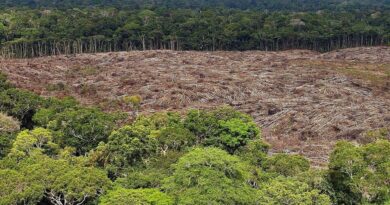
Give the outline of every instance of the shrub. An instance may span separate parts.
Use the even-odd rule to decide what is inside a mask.
[[[225,151],[216,148],[196,148],[186,154],[173,166],[174,170],[173,175],[164,181],[163,189],[176,198],[178,204],[251,204],[255,196],[254,191],[247,182],[251,175],[246,164],[242,163],[238,157],[230,155]]]
[[[21,127],[26,128],[32,128],[34,124],[33,123],[32,118],[36,111],[43,105],[44,99],[35,94],[31,92],[13,88],[0,92],[0,111],[5,113],[10,116],[17,118],[21,123]]]
[[[290,178],[279,177],[275,179],[270,181],[262,186],[257,195],[257,200],[255,204],[265,204],[277,205],[281,204],[300,205],[332,205],[330,198],[325,194],[321,194],[319,190],[310,188],[308,184],[299,181],[295,179]]]
[[[7,75],[1,72],[0,73],[0,92],[1,92],[10,88],[11,88],[11,86],[9,82],[7,80]]]
[[[116,188],[100,198],[100,204],[105,205],[113,205],[111,204],[122,205],[134,204],[145,205],[149,204],[158,205],[174,205],[172,198],[156,189],[132,189]]]
[[[213,111],[195,110],[189,111],[184,122],[185,127],[195,134],[198,143],[207,146],[213,146],[221,148],[232,154],[238,149],[246,145],[252,139],[260,138],[260,130],[251,117],[235,110],[229,107],[222,107]]]
[[[121,116],[117,114],[113,114],[105,113],[96,108],[80,108],[76,107],[67,109],[59,113],[54,113],[50,110],[44,110],[51,119],[49,122],[47,127],[55,132],[55,140],[60,146],[64,147],[68,146],[77,148],[76,149],[77,154],[82,155],[94,148],[101,142],[107,142],[108,137],[116,125],[116,120],[120,119]],[[48,122],[39,117],[41,123]],[[38,121],[38,117],[34,118]]]
[[[334,150],[330,155],[329,172],[328,180],[332,185],[334,190],[336,191],[337,203],[352,204],[350,203],[359,204],[363,203],[378,204],[382,204],[390,198],[389,177],[390,179],[390,142],[387,140],[380,140],[367,144],[363,146],[357,146],[349,142],[343,141],[337,143]]]
[[[12,144],[15,138],[16,132],[18,132],[20,128],[20,123],[16,120],[2,113],[0,113],[0,158],[6,156],[9,152],[12,146]]]
[[[20,125],[18,121],[2,113],[0,113],[0,133],[10,133],[18,131],[20,129]]]
[[[272,172],[285,176],[294,176],[306,171],[308,171],[310,167],[310,163],[309,162],[305,157],[298,155],[279,154],[275,154],[267,159],[264,164],[263,167],[267,172]]]

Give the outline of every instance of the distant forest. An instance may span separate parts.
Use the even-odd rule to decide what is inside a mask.
[[[290,11],[314,11],[326,9],[345,9],[390,8],[390,0],[2,0],[0,3],[0,7],[21,7],[21,6],[34,8],[43,7],[68,8],[83,7],[105,7],[130,8],[136,9],[143,8],[151,8],[155,7],[164,8],[187,8],[191,9],[200,8],[211,8],[220,7],[240,9],[265,9],[273,11],[289,10]]]
[[[364,46],[388,45],[390,41],[390,12],[388,0],[368,4],[372,1],[312,1],[267,1],[217,1],[154,1],[150,4],[145,1],[125,0],[67,1],[32,1],[22,0],[16,1],[6,0],[0,10],[0,56],[10,58],[20,58],[64,54],[158,49],[211,51],[220,50],[263,50],[270,51],[292,49],[308,49],[324,52],[341,48]],[[123,8],[115,8],[114,6],[123,2]],[[309,10],[305,12],[294,12],[301,10]],[[123,9],[128,6],[136,8]],[[278,10],[280,11],[269,11],[264,9]],[[322,8],[326,10],[316,10]]]

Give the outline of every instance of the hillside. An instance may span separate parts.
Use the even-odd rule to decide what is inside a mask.
[[[124,109],[119,100],[121,96],[139,94],[143,99],[141,111],[146,114],[164,110],[181,111],[190,108],[208,108],[225,104],[230,105],[254,117],[256,122],[262,127],[264,137],[273,147],[273,152],[280,151],[301,153],[310,158],[317,166],[327,162],[327,156],[337,139],[359,140],[366,130],[390,126],[390,47],[373,47],[340,50],[322,54],[304,50],[297,50],[278,52],[265,52],[257,51],[237,52],[143,51],[55,56],[30,59],[5,59],[0,61],[0,70],[8,74],[11,81],[18,87],[28,89],[45,96],[61,96],[72,95],[85,104],[91,105],[97,104],[107,110]]]

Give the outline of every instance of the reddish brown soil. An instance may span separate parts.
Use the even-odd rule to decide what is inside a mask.
[[[0,70],[8,74],[11,81],[19,87],[28,89],[45,96],[59,96],[70,95],[75,97],[85,104],[99,105],[107,110],[124,109],[120,102],[121,96],[138,94],[143,97],[142,112],[147,113],[165,110],[181,111],[190,108],[208,108],[224,104],[230,105],[253,116],[263,131],[263,136],[273,147],[272,151],[301,153],[307,156],[317,165],[326,164],[328,154],[335,141],[341,139],[358,140],[365,130],[385,127],[390,128],[390,47],[375,47],[347,49],[321,54],[310,51],[298,50],[279,52],[187,52],[165,51],[126,52],[94,54],[85,54],[74,56],[57,56],[31,59],[1,60]]]

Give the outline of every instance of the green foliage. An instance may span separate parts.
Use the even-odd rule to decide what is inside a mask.
[[[172,9],[177,8],[194,9],[194,10],[202,8],[215,8],[246,9],[251,9],[273,11],[307,11],[330,10],[349,10],[363,8],[371,9],[384,7],[388,7],[388,1],[382,0],[375,1],[341,0],[322,0],[314,1],[300,0],[294,1],[272,0],[240,0],[242,1],[224,0],[192,1],[188,0],[167,1],[161,0],[81,0],[77,1],[67,0],[58,1],[46,0],[33,1],[25,0],[8,0],[0,2],[0,7],[25,7],[38,8],[42,7],[47,8],[73,8],[96,7],[113,7],[130,9],[139,8],[145,9],[141,12],[141,16],[150,15],[154,13],[147,9],[156,7],[159,8],[167,8]]]
[[[336,192],[338,203],[354,204],[363,203],[371,203],[382,204],[390,198],[390,188],[388,184],[388,180],[390,177],[390,142],[386,140],[380,140],[375,142],[367,144],[363,146],[356,146],[349,142],[343,141],[339,142],[330,156],[329,171],[329,180]]]
[[[43,99],[37,95],[32,93],[31,92],[13,88],[0,92],[0,111],[5,113],[10,116],[17,118],[21,123],[21,127],[28,128],[32,128],[33,125],[32,118],[35,113],[43,103]]]
[[[42,156],[37,155],[32,158],[26,160],[20,163],[20,171],[31,185],[40,186],[41,188],[42,196],[54,204],[61,204],[57,202],[66,200],[70,204],[82,204],[97,199],[98,196],[106,191],[111,186],[111,182],[107,177],[105,171],[90,167],[83,167],[79,165],[72,165],[64,160],[57,160]]]
[[[115,182],[115,184],[119,185],[122,187],[130,189],[149,188],[157,188],[161,186],[161,181],[166,177],[166,173],[162,173],[160,169],[146,168],[148,169],[143,169],[139,171],[132,171],[126,174],[127,176],[124,178],[118,178]]]
[[[240,119],[236,118],[234,118],[226,121],[220,120],[219,123],[221,130],[221,132],[218,140],[218,144],[222,144],[223,148],[231,153],[233,153],[239,148],[247,144],[249,140],[253,139],[258,136],[259,132],[259,130],[254,122],[245,122]],[[210,140],[213,141],[214,139]]]
[[[319,51],[327,51],[346,47],[384,45],[389,44],[389,8],[377,7],[372,10],[359,9],[342,12],[327,11],[313,12],[269,12],[265,10],[237,10],[203,7],[199,10],[181,9],[153,8],[132,10],[108,8],[88,8],[79,9],[8,9],[0,11],[0,22],[4,25],[0,32],[1,51],[4,56],[22,58],[47,55],[67,54],[89,52],[100,52],[154,49],[199,50],[281,50],[297,48],[302,49],[313,49]],[[90,84],[83,84],[80,89],[81,93],[93,95],[97,93],[97,88]],[[299,0],[306,2],[295,8],[299,10],[306,5],[318,1]],[[268,0],[267,5],[272,4],[276,1]],[[291,4],[292,1],[277,0]],[[229,4],[240,2],[231,0]],[[85,75],[76,71],[72,75],[78,74]],[[337,0],[319,0],[323,1],[339,1]],[[335,5],[326,3],[322,5]],[[373,5],[371,0],[368,5]],[[56,4],[51,1],[50,5]],[[123,3],[119,7],[123,8]]]
[[[35,114],[33,117],[33,122],[38,126],[45,127],[49,126],[49,123],[54,120],[57,114],[63,112],[67,109],[74,108],[72,109],[77,109],[78,107],[78,103],[75,99],[70,97],[66,97],[66,98],[59,99],[55,98],[49,98],[44,101],[44,103],[43,108],[39,109]]]
[[[162,155],[166,155],[168,151],[181,151],[185,149],[194,145],[196,140],[196,137],[187,129],[182,126],[178,125],[174,126],[166,127],[162,129],[157,133],[156,132],[157,139],[159,146],[159,151],[160,151]]]
[[[46,187],[51,191],[49,197],[55,199],[55,198],[59,199],[63,198],[71,204],[75,204],[80,202],[84,202],[89,199],[93,199],[103,193],[108,187],[111,183],[104,172],[100,170],[94,168],[74,167],[70,167],[65,173],[62,169],[60,173],[57,173],[56,180],[52,182],[50,186]]]
[[[173,200],[167,195],[161,192],[157,189],[132,189],[116,188],[100,198],[100,204],[105,205],[113,205],[111,204],[122,205],[134,204],[141,205],[174,205]]]
[[[193,110],[189,111],[184,122],[186,128],[196,135],[198,143],[207,146],[215,146],[224,149],[230,153],[234,153],[239,148],[246,145],[250,140],[259,138],[260,134],[260,130],[250,117],[247,115],[239,112],[229,107],[222,107],[213,111]]]
[[[6,169],[0,169],[0,204],[3,205],[20,204],[33,205],[37,203],[40,199],[43,194],[42,191],[42,187],[36,184],[29,184],[25,176],[18,172],[14,170]]]
[[[390,141],[390,128],[381,128],[379,129],[369,130],[365,132],[360,140],[363,143],[369,143],[374,142],[377,140],[382,140],[389,139]]]
[[[150,157],[156,153],[157,149],[157,141],[154,137],[149,134],[151,130],[146,127],[142,125],[135,125],[131,126],[125,126],[113,132],[109,137],[107,144],[103,143],[99,145],[97,149],[90,154],[92,161],[106,168],[115,176],[119,174],[126,168],[136,165],[144,163],[148,163]]]
[[[55,152],[58,147],[52,140],[52,134],[50,131],[43,128],[36,128],[31,131],[27,130],[20,132],[13,143],[11,151],[9,155],[10,157],[14,157],[20,159],[31,156],[34,153],[44,153],[49,154]]]
[[[8,154],[12,146],[13,141],[15,138],[16,132],[19,131],[20,127],[20,123],[16,120],[0,112],[0,159]]]
[[[277,177],[279,178],[274,179],[263,185],[260,189],[257,194],[257,199],[256,204],[273,205],[285,204],[288,205],[332,205],[331,201],[327,195],[321,194],[318,190],[310,188],[308,184],[299,181],[292,178]]]
[[[230,155],[226,152],[217,148],[197,148],[184,155],[174,166],[174,172],[172,176],[167,178],[163,187],[167,192],[175,197],[178,204],[250,204],[254,197],[255,197],[254,192],[247,182],[251,174],[248,170],[248,167],[240,161],[240,159],[234,156]]]
[[[0,73],[0,92],[1,92],[10,88],[11,88],[11,86],[7,79],[7,75],[1,72]],[[0,35],[1,33],[1,22],[0,24]]]
[[[159,155],[151,158],[149,163],[145,166],[136,168],[126,173],[125,178],[119,178],[114,182],[122,187],[131,189],[142,188],[160,188],[162,185],[164,179],[172,174],[173,170],[172,169],[172,165],[176,163],[183,156],[184,152],[169,151],[166,155]]]
[[[49,109],[41,110],[38,114],[35,119],[37,122],[44,123],[48,121],[47,127],[55,132],[55,141],[62,147],[68,146],[75,147],[78,154],[84,154],[97,146],[101,142],[106,142],[108,137],[113,129],[115,128],[115,122],[119,117],[115,114],[111,114],[105,113],[96,108],[70,108],[58,113],[54,113],[55,111]]]
[[[270,145],[261,140],[257,139],[259,140],[253,140],[249,141],[247,145],[239,149],[236,154],[240,156],[243,160],[247,161],[251,164],[260,167],[264,165],[262,164],[266,161],[268,152]]]
[[[267,159],[264,164],[264,168],[267,172],[271,172],[279,174],[287,177],[290,176],[294,176],[301,173],[309,170],[310,166],[310,164],[308,160],[302,156],[298,155],[279,154],[275,154]]]
[[[172,156],[171,153],[182,151],[191,146],[194,145],[195,138],[193,134],[183,126],[182,121],[179,115],[175,113],[159,113],[151,116],[141,116],[131,125],[125,126],[111,133],[107,143],[100,144],[90,155],[91,162],[108,169],[113,176],[118,176],[118,175],[131,167],[138,166],[147,166],[159,157],[159,155],[162,155],[162,160],[167,161],[163,156]]]
[[[49,91],[63,91],[67,89],[67,87],[64,83],[60,82],[53,84],[49,84],[46,86],[46,90]]]
[[[303,172],[299,173],[295,178],[300,182],[303,182],[307,184],[311,189],[315,189],[320,191],[321,194],[325,194],[331,198],[332,202],[336,201],[335,191],[333,188],[331,183],[327,180],[328,170],[322,169],[310,169],[310,170]]]
[[[140,108],[142,100],[142,97],[139,95],[135,95],[133,96],[125,96],[123,99],[124,102],[132,108],[135,116],[137,116],[138,112],[138,111]]]
[[[150,116],[139,116],[137,119],[134,123],[137,126],[143,126],[148,127],[149,130],[155,130],[155,131],[168,127],[172,127],[181,126],[182,124],[182,120],[179,114],[178,113],[166,112],[160,112],[162,113],[157,113]]]
[[[13,141],[15,140],[16,136],[16,134],[14,133],[0,133],[0,159],[6,156],[7,156],[10,151],[12,147]]]

